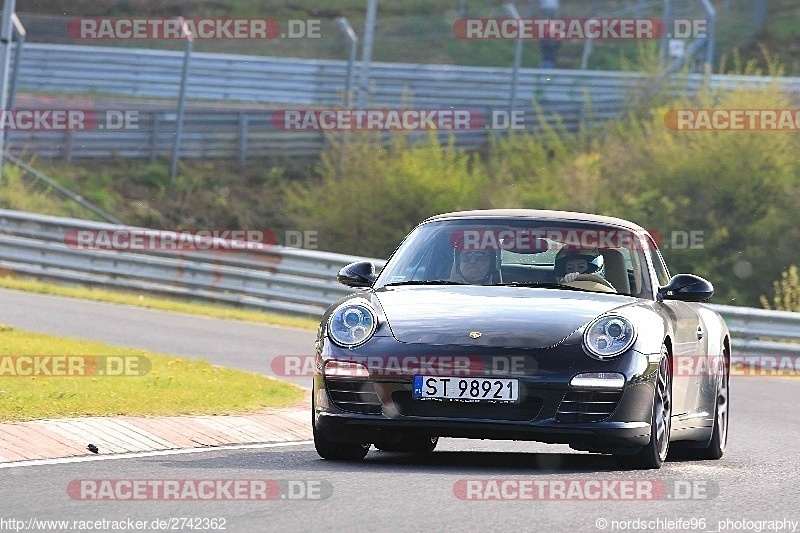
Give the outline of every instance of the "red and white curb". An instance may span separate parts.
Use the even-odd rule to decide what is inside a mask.
[[[123,416],[111,418],[101,417],[71,418],[0,424],[0,464],[47,459],[200,448],[205,449],[239,445],[308,441],[312,436],[310,421],[311,400],[308,392],[304,401],[292,407],[239,415],[202,416],[138,417]],[[88,448],[90,444],[97,448],[97,455]]]

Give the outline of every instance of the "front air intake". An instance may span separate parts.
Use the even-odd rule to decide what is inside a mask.
[[[567,391],[556,412],[556,421],[563,423],[574,423],[597,422],[607,419],[615,410],[622,396],[622,391]]]
[[[372,382],[356,379],[326,378],[326,386],[332,403],[341,410],[361,414],[381,414],[382,410],[382,405]]]

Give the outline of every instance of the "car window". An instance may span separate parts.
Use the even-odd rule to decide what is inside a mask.
[[[376,283],[376,288],[388,284],[448,282],[483,285],[552,285],[565,283],[566,268],[577,268],[576,274],[592,274],[607,281],[617,293],[645,297],[643,279],[649,279],[645,260],[639,238],[629,231],[615,227],[570,221],[515,219],[506,220],[490,219],[456,219],[424,223],[413,230],[390,259]],[[574,279],[566,281],[573,289],[594,290],[590,279],[579,285]],[[599,292],[606,292],[597,286]]]
[[[650,256],[659,285],[663,286],[668,284],[670,276],[662,257],[657,247],[651,238],[648,235],[647,239]]]
[[[552,248],[539,253],[515,253],[514,251],[506,250],[501,250],[501,264],[516,265],[531,265],[544,266],[546,265],[553,266],[559,247],[554,244]]]

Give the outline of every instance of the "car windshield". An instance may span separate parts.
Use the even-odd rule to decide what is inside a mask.
[[[646,242],[630,230],[614,226],[579,222],[530,219],[487,219],[437,220],[420,225],[405,239],[380,274],[375,287],[406,285],[504,285],[560,288],[646,297],[650,289],[645,258]]]

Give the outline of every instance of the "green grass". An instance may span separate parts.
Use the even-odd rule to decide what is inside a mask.
[[[120,348],[107,345],[15,330],[5,325],[0,325],[0,356],[18,355],[127,356],[149,361],[149,373],[141,376],[52,377],[48,375],[0,377],[0,421],[20,421],[51,418],[91,416],[148,415],[162,416],[173,415],[231,414],[291,406],[302,399],[304,391],[295,385],[257,374],[214,366],[203,360],[180,358],[145,351]]]
[[[309,318],[288,316],[219,305],[181,301],[142,294],[135,294],[88,287],[67,286],[27,279],[0,276],[0,287],[31,292],[69,297],[156,309],[171,312],[177,312],[217,318],[254,322],[279,326],[315,330],[319,321]]]

